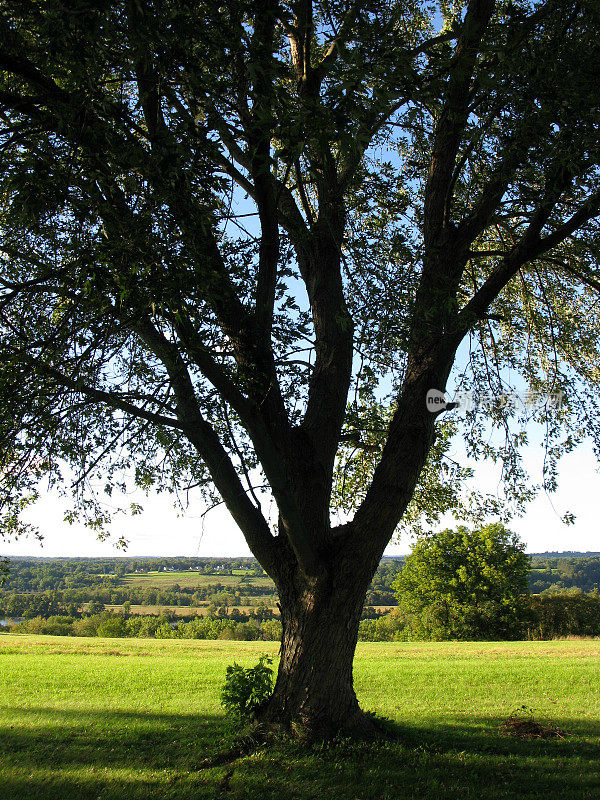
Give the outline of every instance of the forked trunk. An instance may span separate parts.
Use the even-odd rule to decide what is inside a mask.
[[[357,641],[358,629],[366,588],[358,585],[335,588],[322,579],[295,596],[280,594],[281,615],[283,628],[280,663],[274,693],[259,715],[261,721],[278,725],[300,736],[327,738],[340,731],[359,731],[370,726],[359,708],[353,685],[353,659]]]

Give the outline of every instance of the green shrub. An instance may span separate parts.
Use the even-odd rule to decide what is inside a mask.
[[[282,627],[281,623],[277,618],[272,620],[268,620],[262,623],[260,627],[260,639],[267,641],[280,641],[282,637]]]
[[[262,703],[271,695],[273,687],[273,679],[272,658],[267,654],[262,654],[254,667],[244,668],[236,663],[227,667],[225,683],[222,688],[221,703],[229,715],[240,719],[246,719],[250,717],[258,706]]]
[[[83,617],[74,621],[73,626],[73,635],[76,636],[90,637],[97,636],[98,624],[99,626],[98,614],[93,617]]]
[[[399,613],[406,621],[400,637],[404,639],[457,640],[486,640],[517,639],[522,635],[522,624],[526,611],[530,560],[517,536],[498,523],[481,526],[472,530],[462,525],[456,530],[444,530],[418,540],[393,584],[397,592]]]
[[[18,633],[25,633],[64,636],[72,635],[73,631],[73,618],[59,615],[54,615],[46,619],[40,616],[35,617],[16,624],[11,630]]]
[[[172,639],[177,638],[177,631],[172,628],[169,622],[162,621],[154,633],[155,638],[160,639]]]
[[[102,637],[119,638],[127,635],[127,629],[123,618],[115,615],[108,615],[102,619],[97,628],[97,636]]]
[[[536,596],[532,596],[529,600],[529,611],[527,621],[526,639],[549,639],[567,636],[600,636],[600,596],[595,592],[583,593],[579,590],[568,590],[555,594],[545,593]]]

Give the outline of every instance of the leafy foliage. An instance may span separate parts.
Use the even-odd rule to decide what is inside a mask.
[[[272,692],[273,684],[272,658],[267,654],[262,654],[254,667],[244,668],[236,663],[227,667],[226,672],[226,677],[221,694],[221,702],[227,713],[241,719],[249,718],[260,704],[265,702]]]
[[[80,514],[98,531],[105,530],[114,507],[136,513],[116,496],[132,487],[179,492],[198,486],[211,501],[233,503],[241,488],[216,465],[230,460],[252,498],[256,484],[272,492],[279,471],[290,472],[296,449],[276,460],[264,447],[290,440],[290,427],[304,426],[317,444],[330,429],[329,455],[313,469],[335,469],[334,491],[328,476],[322,503],[347,515],[364,502],[406,387],[408,365],[425,330],[441,341],[442,333],[468,337],[469,358],[457,386],[499,394],[510,372],[532,391],[570,388],[563,412],[538,409],[534,417],[546,427],[546,488],[555,487],[557,457],[597,428],[598,282],[596,272],[598,179],[597,10],[592,2],[572,8],[549,2],[447,4],[322,2],[257,6],[242,0],[227,4],[89,2],[33,4],[20,0],[2,13],[0,160],[2,211],[0,243],[2,344],[0,441],[5,535],[28,531],[18,513],[36,498],[42,476],[74,498],[68,521]],[[484,512],[529,499],[517,451],[526,439],[510,409],[476,407],[463,428],[471,455],[501,460],[507,496]],[[404,523],[433,520],[461,502],[460,485],[470,472],[460,467],[445,481],[450,439],[460,426],[448,422],[439,429]],[[336,386],[344,405],[314,429],[307,405],[317,374]],[[457,254],[452,286],[437,286],[426,264],[451,250]],[[443,216],[437,220],[429,164],[449,170]],[[518,255],[520,260],[478,311],[470,301]],[[338,276],[335,292],[317,272],[327,262]],[[276,386],[282,401],[264,406],[265,386]],[[277,506],[303,505],[275,490]],[[197,439],[208,423],[224,450],[212,438]],[[332,393],[316,402],[323,414]],[[490,427],[506,439],[489,438]]]
[[[450,639],[495,639],[518,638],[526,616],[527,579],[530,566],[530,561],[517,537],[498,523],[470,530],[460,526],[456,531],[446,530],[421,539],[416,544],[395,582],[400,613],[407,621],[408,630],[417,638]]]

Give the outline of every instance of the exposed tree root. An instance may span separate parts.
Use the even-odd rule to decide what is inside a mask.
[[[330,720],[320,718],[302,719],[294,718],[286,720],[278,719],[267,710],[266,714],[259,715],[259,720],[254,733],[255,740],[267,745],[272,744],[279,739],[291,739],[301,742],[311,743],[320,742],[329,742],[339,739],[351,739],[359,741],[375,741],[384,739],[391,740],[398,736],[391,723],[372,714],[359,710],[351,715],[340,724],[332,724]]]

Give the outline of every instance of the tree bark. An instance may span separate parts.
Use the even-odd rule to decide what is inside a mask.
[[[280,604],[283,633],[280,651],[281,657],[274,691],[271,697],[258,713],[259,721],[278,726],[299,736],[309,738],[328,738],[342,731],[370,734],[373,730],[372,722],[360,711],[353,684],[353,661],[357,640],[359,623],[370,576],[344,575],[339,567],[311,581],[296,574],[295,580],[280,587]]]

